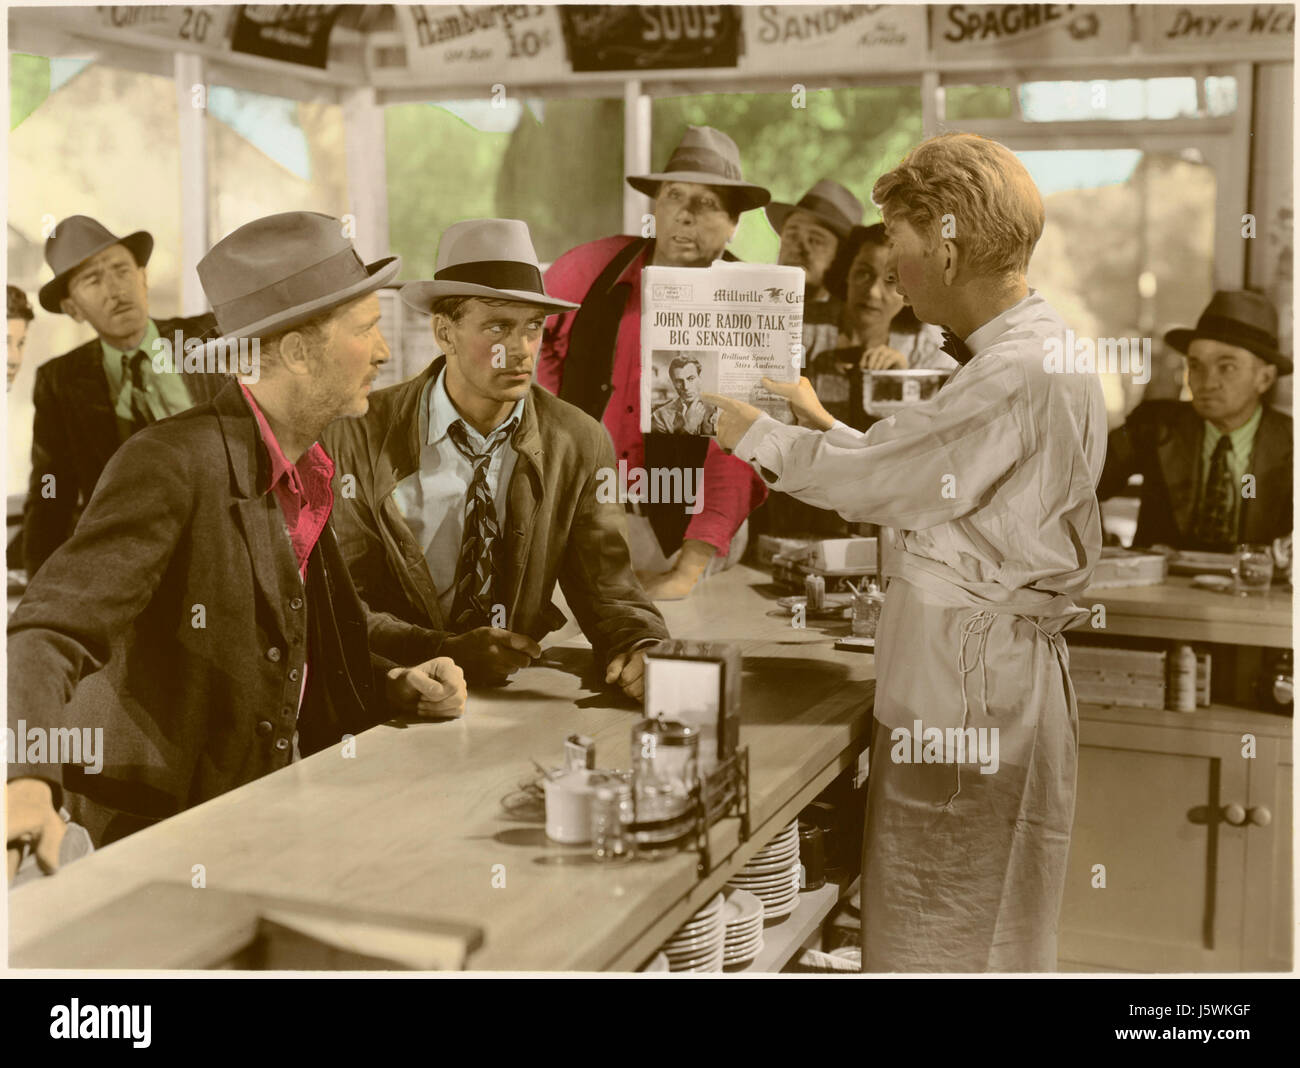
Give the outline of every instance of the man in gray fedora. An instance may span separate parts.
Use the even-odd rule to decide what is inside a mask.
[[[1140,471],[1143,481],[1134,546],[1164,545],[1177,549],[1233,553],[1238,543],[1275,541],[1292,533],[1293,431],[1291,418],[1264,402],[1279,376],[1292,374],[1292,360],[1279,350],[1277,312],[1266,297],[1249,291],[1222,291],[1215,293],[1194,328],[1177,328],[1164,334],[1167,346],[1185,355],[1191,401],[1155,400],[1141,402],[1109,436],[1106,460],[1097,496],[1102,499],[1125,494],[1129,478]]]
[[[538,364],[538,383],[605,424],[612,440],[616,458],[630,469],[669,473],[681,479],[702,470],[703,492],[690,513],[678,502],[628,503],[633,562],[655,600],[685,597],[707,572],[735,562],[744,554],[745,520],[767,495],[762,481],[747,467],[704,438],[640,431],[641,381],[640,323],[642,270],[646,266],[707,267],[716,259],[735,259],[725,248],[736,232],[741,213],[764,206],[770,199],[769,191],[743,178],[739,149],[731,138],[715,128],[690,126],[662,171],[626,177],[628,185],[654,199],[653,237],[615,236],[584,244],[562,255],[546,272],[547,291],[581,306],[558,315],[546,332]]]
[[[47,311],[64,314],[95,329],[96,338],[39,366],[35,374],[31,474],[24,510],[23,557],[29,578],[68,537],[107,462],[125,439],[143,427],[209,399],[224,385],[225,377],[200,373],[158,373],[152,361],[159,338],[172,342],[177,333],[198,339],[216,325],[210,314],[191,318],[151,319],[146,268],[155,242],[144,230],[118,238],[93,218],[76,214],[58,223],[45,245],[45,257],[55,276],[39,292],[40,303]]]
[[[843,304],[828,288],[829,275],[836,260],[841,243],[862,220],[864,205],[844,186],[830,179],[822,179],[813,185],[796,204],[772,201],[764,209],[773,230],[780,236],[778,264],[801,267],[805,275],[803,338],[805,367],[816,356],[835,347]]]
[[[366,414],[370,384],[390,353],[380,333],[377,289],[394,278],[401,263],[395,256],[365,265],[344,237],[338,219],[297,211],[249,222],[219,242],[198,264],[199,274],[225,342],[257,341],[259,366],[255,384],[230,381],[213,400],[133,435],[110,461],[75,532],[37,574],[9,624],[9,724],[38,739],[60,729],[103,728],[100,768],[60,762],[54,754],[9,756],[8,840],[34,845],[47,870],[58,856],[60,799],[97,844],[109,842],[341,741],[397,713],[458,716],[466,701],[463,676],[453,662],[434,656],[433,634],[388,617],[370,616],[358,599],[331,528],[333,464],[316,440],[331,420]]]
[[[475,681],[500,682],[542,654],[538,641],[567,621],[552,599],[557,581],[592,647],[602,679],[638,699],[643,693],[643,649],[669,636],[660,615],[638,584],[630,566],[624,514],[613,485],[616,469],[609,437],[594,419],[531,382],[546,317],[576,306],[547,295],[527,225],[519,220],[479,219],[451,225],[440,240],[434,280],[406,284],[401,293],[407,306],[430,315],[435,341],[444,354],[416,378],[376,393],[365,418],[334,423],[324,439],[342,475],[355,474],[357,494],[339,505],[339,537],[358,591],[369,607],[439,633],[438,652],[453,657]]]

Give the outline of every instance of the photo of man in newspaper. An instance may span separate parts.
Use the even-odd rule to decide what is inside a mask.
[[[712,435],[716,427],[717,409],[700,398],[701,391],[714,389],[717,381],[716,354],[696,351],[655,350],[651,353],[652,365],[652,431],[660,433],[698,435]]]

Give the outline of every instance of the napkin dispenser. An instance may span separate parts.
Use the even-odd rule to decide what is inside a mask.
[[[739,647],[724,643],[667,639],[645,652],[645,712],[647,717],[678,721],[696,727],[700,733],[700,772],[705,775],[735,752],[739,743],[740,712],[743,657]]]

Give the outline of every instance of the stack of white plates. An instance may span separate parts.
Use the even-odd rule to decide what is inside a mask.
[[[763,947],[763,926],[764,908],[760,899],[744,890],[727,890],[722,912],[725,927],[724,966],[730,966],[746,963],[754,958]]]
[[[726,932],[723,917],[724,896],[720,892],[687,921],[660,950],[667,958],[671,972],[716,972],[722,970]]]
[[[781,918],[793,912],[798,902],[800,869],[798,821],[794,820],[728,881],[727,887],[747,891],[762,902],[765,920]]]

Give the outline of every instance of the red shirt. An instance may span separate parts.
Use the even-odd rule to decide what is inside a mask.
[[[318,442],[313,444],[295,465],[291,464],[283,452],[267,420],[248,389],[241,382],[241,389],[255,416],[271,462],[271,488],[281,509],[299,565],[300,574],[304,579],[310,555],[317,542],[332,511],[333,499],[332,482],[335,466]]]
[[[632,286],[619,328],[612,370],[610,398],[602,419],[614,445],[616,459],[625,459],[629,468],[644,468],[644,442],[640,429],[640,353],[641,273],[647,258],[643,251],[617,279]],[[733,536],[748,515],[764,501],[768,489],[749,464],[725,453],[711,440],[704,463],[701,511],[690,518],[684,538],[706,542],[725,556]],[[545,274],[545,290],[555,298],[581,303],[595,279],[615,255],[635,238],[622,235],[584,244],[562,255]],[[558,396],[575,312],[564,313],[550,320],[538,358],[537,382]]]

